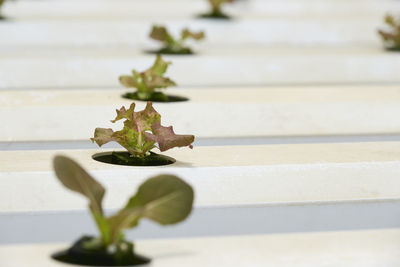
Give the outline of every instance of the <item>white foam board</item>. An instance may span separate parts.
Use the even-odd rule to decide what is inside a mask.
[[[75,159],[96,177],[108,190],[105,202],[105,208],[113,209],[121,207],[142,181],[150,176],[163,173],[176,174],[192,184],[196,192],[196,206],[201,207],[260,205],[275,203],[309,203],[345,201],[376,201],[392,199],[398,199],[400,195],[400,143],[396,142],[380,143],[312,144],[289,145],[232,146],[216,147],[196,147],[192,150],[187,148],[172,150],[164,153],[178,160],[175,164],[159,167],[140,167],[118,166],[95,161],[91,157],[100,150],[34,151],[0,151],[0,194],[2,198],[0,205],[0,212],[19,212],[85,210],[87,202],[83,198],[66,190],[54,177],[51,162],[54,155],[62,153]]]
[[[174,62],[167,74],[182,86],[245,86],[305,84],[382,83],[400,83],[400,78],[397,71],[400,67],[400,53],[384,52],[380,47],[372,48],[325,48],[311,49],[289,48],[244,48],[218,49],[203,51],[200,55],[191,57],[173,56],[166,56],[165,59]],[[119,87],[118,77],[123,74],[129,74],[131,69],[145,70],[154,62],[154,55],[146,55],[130,49],[101,49],[87,48],[85,49],[47,50],[35,49],[23,51],[19,49],[4,50],[0,55],[0,89],[27,88],[55,89],[60,88],[102,88]]]
[[[188,97],[190,101],[175,103],[154,103],[154,107],[162,116],[162,124],[173,125],[176,133],[190,133],[199,138],[300,136],[395,134],[400,133],[400,86],[321,86],[307,87],[293,86],[295,87],[226,88],[168,89],[166,93]],[[96,90],[85,89],[77,90],[0,90],[0,121],[6,126],[0,133],[0,142],[51,141],[73,141],[90,140],[96,127],[119,129],[123,126],[109,122],[115,117],[115,109],[125,106],[129,107],[132,101],[120,97],[126,92],[130,91],[120,89]],[[145,102],[136,101],[136,111],[144,108]]]
[[[308,233],[244,236],[232,236],[213,238],[206,238],[141,240],[137,241],[135,247],[138,252],[153,258],[152,266],[174,267],[187,266],[220,266],[224,267],[237,266],[264,266],[300,267],[311,266],[320,267],[324,266],[347,267],[394,267],[400,265],[400,258],[398,254],[400,247],[400,231],[396,229],[382,230]],[[67,247],[69,244],[46,244],[40,245],[26,244],[20,245],[0,246],[0,262],[3,267],[37,266],[48,267],[67,266],[50,259],[51,254]]]

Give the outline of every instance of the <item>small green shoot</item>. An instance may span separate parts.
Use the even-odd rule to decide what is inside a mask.
[[[389,31],[379,30],[378,32],[382,38],[384,42],[385,47],[389,50],[400,50],[400,17],[396,19],[395,18],[395,17],[391,15],[387,15],[385,18],[385,22],[389,29]]]
[[[222,6],[225,4],[234,2],[234,0],[208,0],[208,2],[210,6],[210,12],[205,14],[200,15],[200,17],[206,18],[223,19],[230,19],[230,16],[225,14],[222,10]]]
[[[163,26],[154,25],[151,32],[149,36],[153,39],[161,42],[163,46],[157,53],[162,54],[192,54],[193,52],[189,47],[185,46],[185,42],[189,39],[192,39],[198,41],[204,39],[205,35],[203,31],[197,32],[192,32],[186,28],[181,31],[180,39],[174,38],[167,29]]]
[[[120,83],[127,88],[136,88],[134,95],[138,100],[149,101],[155,101],[155,99],[162,101],[167,101],[168,97],[162,92],[158,89],[163,89],[172,86],[176,86],[176,83],[169,78],[164,76],[171,62],[164,61],[160,55],[157,55],[156,59],[154,63],[150,68],[143,72],[139,72],[135,70],[132,70],[132,75],[124,75],[119,77]]]
[[[55,156],[53,163],[54,169],[57,177],[65,187],[86,197],[89,202],[89,209],[100,233],[100,238],[90,240],[84,244],[85,248],[89,250],[97,250],[100,248],[118,247],[119,244],[126,244],[123,231],[132,228],[136,227],[141,219],[146,218],[163,225],[169,225],[178,223],[186,219],[191,212],[194,198],[194,192],[190,185],[174,175],[159,175],[146,180],[138,189],[136,194],[132,196],[124,207],[113,215],[108,217],[104,213],[102,203],[105,193],[105,188],[89,174],[77,163],[68,157],[62,156]]]
[[[117,115],[115,119],[110,122],[114,123],[120,120],[124,120],[124,126],[122,130],[114,132],[112,129],[98,128],[95,129],[94,137],[91,140],[101,146],[109,142],[114,141],[118,143],[128,151],[132,157],[137,157],[142,158],[148,156],[151,149],[155,148],[157,143],[160,151],[162,152],[175,147],[183,147],[188,146],[191,148],[194,141],[194,135],[176,135],[173,130],[172,126],[168,127],[161,126],[161,116],[153,107],[151,102],[148,102],[145,109],[143,111],[135,112],[135,103],[132,103],[128,110],[124,107],[116,111]]]
[[[0,0],[0,20],[3,19],[5,18],[2,16],[2,8],[4,4],[7,0]]]

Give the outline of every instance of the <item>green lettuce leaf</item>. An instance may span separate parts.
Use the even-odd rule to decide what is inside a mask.
[[[177,42],[176,41],[167,30],[164,26],[153,25],[152,29],[150,33],[149,37],[155,40],[162,42],[166,45],[172,45]]]
[[[192,209],[194,194],[193,189],[187,183],[175,176],[171,175],[160,175],[149,179],[139,187],[138,192],[129,201],[125,207],[109,219],[109,222],[113,231],[114,238],[117,238],[118,234],[124,229],[131,228],[137,226],[140,219],[145,218],[152,220],[162,225],[175,224],[187,218]]]
[[[104,187],[93,178],[77,163],[73,160],[67,157],[58,155],[53,159],[53,166],[57,177],[65,187],[86,197],[89,201],[89,208],[95,221],[102,236],[102,241],[107,245],[110,241],[110,228],[108,222],[103,213],[102,202],[105,192]]]
[[[175,224],[187,218],[191,212],[194,198],[194,192],[190,185],[176,176],[172,175],[162,175],[156,176],[145,181],[138,189],[137,193],[129,199],[128,203],[122,209],[112,216],[107,218],[103,215],[102,202],[105,192],[104,187],[92,177],[77,163],[68,157],[62,156],[56,156],[53,161],[53,165],[55,170],[56,175],[64,186],[73,191],[81,194],[88,198],[90,210],[96,222],[101,234],[101,239],[95,239],[90,243],[86,243],[87,247],[99,247],[112,245],[122,241],[124,236],[123,230],[136,226],[143,217],[154,221],[162,225]]]
[[[205,35],[203,31],[197,32],[192,32],[186,28],[182,30],[180,38],[174,37],[172,35],[164,26],[154,25],[151,32],[149,36],[153,39],[161,42],[164,46],[158,51],[161,53],[180,54],[184,54],[191,53],[191,49],[184,45],[187,39],[192,39],[198,41],[204,39]]]
[[[383,40],[386,47],[390,49],[400,49],[400,16],[397,20],[395,17],[391,15],[387,15],[385,18],[385,23],[387,24],[389,31],[379,30],[378,32]]]
[[[145,71],[140,73],[132,69],[132,76],[123,75],[119,77],[119,80],[122,85],[128,88],[136,88],[137,94],[141,100],[149,100],[155,92],[160,92],[156,89],[162,89],[173,86],[176,86],[176,83],[169,78],[164,76],[171,62],[164,61],[160,55],[157,55],[156,59],[154,63],[150,68]]]
[[[112,129],[96,128],[94,134],[94,136],[91,140],[101,146],[109,142],[115,141],[127,150],[132,156],[142,157],[146,155],[148,151],[154,147],[154,142],[146,139],[144,135],[145,131],[151,130],[151,126],[162,119],[160,115],[153,107],[151,102],[148,102],[145,109],[143,111],[135,112],[135,103],[132,103],[128,111],[123,105],[122,109],[116,110],[117,115],[115,119],[110,122],[114,123],[120,120],[124,120],[124,126],[122,130],[114,132]]]
[[[103,213],[102,206],[102,202],[105,192],[105,190],[102,185],[95,180],[79,165],[71,159],[64,156],[56,156],[54,159],[53,164],[56,175],[63,185],[71,190],[81,194],[89,199],[89,203],[90,209],[96,213],[102,215]]]
[[[181,35],[182,40],[185,40],[189,38],[196,40],[201,40],[205,38],[205,33],[203,31],[197,32],[193,32],[186,28],[182,30]]]
[[[220,11],[223,4],[227,3],[231,3],[234,1],[232,0],[208,0],[209,4],[210,4],[212,9],[214,10],[218,10]]]

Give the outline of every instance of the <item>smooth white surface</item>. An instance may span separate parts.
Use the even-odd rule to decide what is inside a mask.
[[[315,83],[320,84],[363,83],[400,83],[400,77],[397,70],[400,69],[400,53],[386,52],[377,47],[376,49],[335,48],[305,49],[288,48],[272,49],[255,49],[245,48],[241,49],[211,50],[194,57],[170,56],[164,57],[174,62],[167,74],[182,86],[233,86],[279,84],[306,84]],[[10,53],[5,49],[0,57],[0,89],[23,88],[39,88],[43,89],[72,88],[98,88],[112,87],[119,88],[118,76],[125,74],[129,74],[132,69],[145,70],[154,62],[154,55],[144,55],[128,49],[96,49],[87,54],[91,49],[77,50],[51,50],[38,52],[34,49],[23,52],[19,50]]]
[[[108,189],[104,207],[112,209],[121,207],[144,179],[156,174],[169,173],[178,175],[193,185],[196,192],[196,205],[214,207],[224,205],[238,206],[243,205],[259,205],[271,203],[306,203],[342,201],[398,199],[400,195],[400,142],[380,143],[281,145],[208,147],[196,147],[192,150],[188,149],[175,149],[164,153],[178,160],[174,165],[158,167],[134,167],[110,165],[95,161],[90,157],[99,150],[37,151],[0,151],[0,194],[2,198],[0,205],[0,212],[46,211],[53,210],[84,210],[87,203],[83,198],[64,189],[54,176],[51,166],[53,156],[60,153],[68,155],[75,159],[93,174]]]
[[[400,86],[315,86],[313,87],[290,87],[234,88],[168,89],[166,93],[188,97],[191,101],[176,103],[154,103],[155,108],[162,116],[162,124],[173,125],[176,133],[189,133],[199,137],[248,137],[340,135],[383,134],[400,134]],[[124,89],[96,90],[80,90],[8,90],[0,91],[0,120],[5,127],[0,132],[0,142],[89,140],[96,127],[119,129],[123,126],[109,122],[115,117],[115,109],[124,106],[128,107],[132,101],[122,98],[122,94],[129,91]],[[138,111],[144,108],[144,102],[136,101]]]
[[[186,21],[170,19],[166,21],[154,17],[151,23],[144,21],[105,21],[101,20],[93,21],[67,21],[63,20],[45,21],[23,21],[12,23],[0,23],[0,47],[12,47],[16,46],[22,48],[34,46],[61,47],[100,46],[107,46],[128,45],[132,47],[146,47],[155,42],[150,40],[148,36],[151,29],[152,23],[163,24],[165,23],[172,32],[179,33],[183,28],[188,27],[193,30],[204,30],[207,36],[204,42],[204,48],[249,45],[276,45],[313,46],[320,45],[337,46],[361,44],[368,45],[380,45],[381,42],[376,29],[382,25],[382,16],[377,16],[370,18],[342,18],[338,19],[316,18],[309,18],[305,16],[300,18],[248,19],[228,22],[201,20]]]
[[[4,12],[7,16],[19,20],[44,20],[83,19],[88,20],[92,19],[113,20],[117,19],[144,20],[152,18],[164,19],[179,18],[193,19],[195,15],[209,9],[205,0],[177,1],[160,1],[96,0],[63,1],[47,0],[34,1],[26,0],[19,0],[19,1],[7,3],[4,7]],[[262,18],[267,19],[273,17],[282,16],[333,17],[338,18],[347,17],[365,17],[373,15],[383,16],[386,12],[398,10],[399,7],[395,1],[380,0],[338,1],[304,0],[288,1],[274,0],[270,1],[262,0],[252,0],[250,1],[238,1],[234,4],[225,6],[224,10],[236,18],[240,19],[247,18]]]
[[[138,241],[134,243],[137,252],[152,257],[154,262],[148,266],[179,267],[198,267],[213,266],[229,267],[233,266],[254,267],[276,266],[285,267],[394,267],[400,266],[400,230],[396,229],[383,230],[356,231],[342,232],[330,232],[249,236],[236,236],[213,238],[174,239]],[[56,251],[66,248],[69,244],[51,244],[47,245],[26,245],[0,246],[0,263],[2,267],[11,267],[34,266],[49,267],[68,266],[51,260],[49,256]]]

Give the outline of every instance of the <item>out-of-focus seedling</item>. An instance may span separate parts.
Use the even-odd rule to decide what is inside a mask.
[[[382,30],[378,31],[384,42],[385,48],[389,50],[395,50],[400,51],[400,17],[396,19],[395,18],[395,17],[391,15],[387,15],[385,18],[385,22],[388,27],[388,31]]]
[[[0,0],[0,20],[5,19],[5,18],[2,14],[2,8],[4,4],[7,0]]]
[[[6,0],[0,0],[0,17],[1,15],[1,9]]]
[[[234,0],[208,0],[208,2],[210,6],[210,12],[205,14],[200,15],[200,17],[206,18],[223,19],[230,19],[230,16],[225,14],[222,10],[222,6],[227,3],[233,3]]]
[[[151,152],[152,149],[157,147],[161,152],[168,150],[175,147],[183,147],[188,146],[191,148],[195,137],[192,135],[176,135],[173,130],[172,126],[168,127],[161,126],[161,116],[153,107],[151,102],[148,102],[145,109],[135,113],[135,103],[132,103],[128,110],[124,107],[116,111],[117,115],[115,119],[110,122],[114,123],[120,120],[124,120],[124,126],[122,130],[114,132],[111,128],[96,128],[92,142],[96,142],[100,146],[113,141],[118,143],[128,151],[128,153],[118,152],[112,152],[111,157],[108,162],[123,165],[128,165],[149,166],[171,164],[171,158]],[[100,160],[106,163],[107,161]]]
[[[185,42],[190,39],[198,41],[204,39],[205,35],[203,31],[197,32],[192,32],[186,28],[181,31],[180,38],[174,38],[166,28],[167,27],[155,25],[152,30],[149,36],[153,39],[162,42],[163,47],[155,53],[162,54],[169,54],[182,55],[193,54],[193,51],[189,47],[185,46]]]
[[[157,55],[156,59],[154,63],[150,68],[143,72],[139,72],[135,70],[132,70],[132,75],[124,75],[119,77],[120,83],[127,88],[134,88],[137,90],[134,92],[125,94],[124,97],[129,99],[146,101],[163,102],[168,102],[188,100],[186,98],[178,97],[169,97],[160,90],[172,86],[176,86],[176,83],[169,78],[164,76],[171,62],[164,61],[160,55]]]
[[[56,253],[52,257],[57,260],[67,263],[94,266],[131,266],[151,262],[148,258],[135,254],[133,243],[126,241],[124,234],[124,230],[137,227],[141,219],[146,218],[163,225],[176,224],[186,219],[191,212],[194,198],[194,192],[190,185],[174,175],[160,175],[150,178],[140,185],[135,195],[132,196],[124,207],[111,216],[106,216],[101,203],[105,194],[105,188],[89,174],[76,162],[66,156],[55,156],[53,163],[56,175],[62,184],[69,189],[86,197],[89,202],[89,210],[97,226],[100,237],[85,236],[80,239],[69,249]]]

